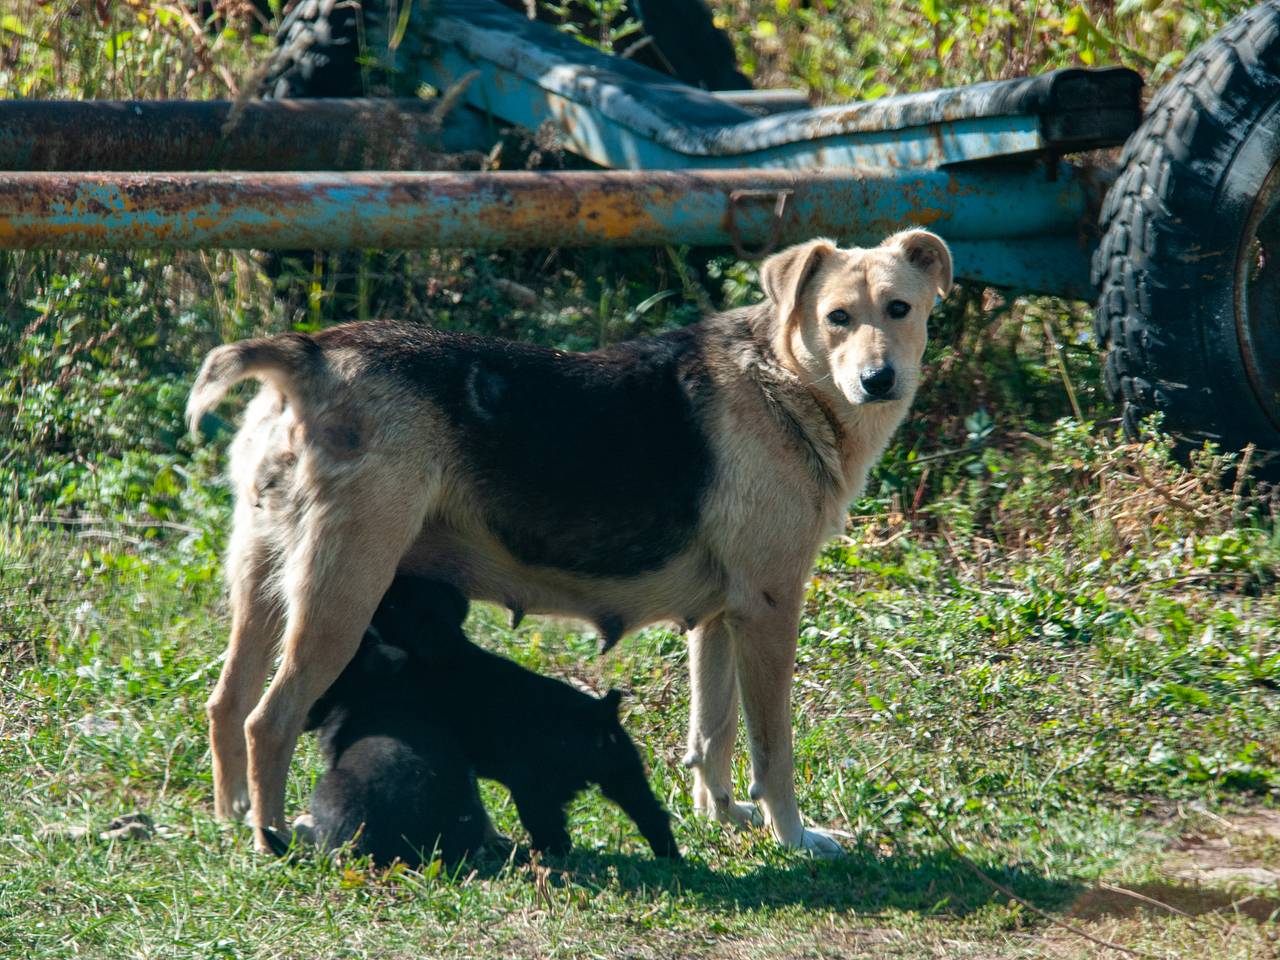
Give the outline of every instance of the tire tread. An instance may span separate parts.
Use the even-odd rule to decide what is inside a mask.
[[[1261,112],[1280,98],[1280,0],[1269,0],[1242,14],[1189,56],[1179,73],[1154,95],[1145,118],[1121,152],[1121,172],[1104,201],[1100,225],[1102,237],[1093,262],[1093,279],[1099,294],[1094,315],[1094,332],[1107,352],[1104,379],[1108,394],[1120,404],[1124,427],[1136,436],[1145,417],[1158,411],[1164,415],[1164,428],[1189,440],[1216,439],[1231,447],[1257,438],[1260,417],[1243,416],[1238,404],[1212,390],[1198,317],[1188,315],[1185,292],[1204,280],[1199,226],[1215,215],[1213,208],[1222,177]]]

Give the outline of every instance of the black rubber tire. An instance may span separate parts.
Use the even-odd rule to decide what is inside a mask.
[[[397,24],[387,23],[388,5],[382,0],[354,3],[350,0],[303,0],[286,15],[275,34],[275,50],[262,85],[262,95],[271,100],[297,99],[301,97],[343,97],[412,95],[413,78],[404,79],[394,70],[397,58],[407,62],[424,54],[431,6],[420,0],[405,0],[413,4],[406,33],[396,53],[389,50],[388,38]],[[398,82],[411,84],[406,90],[396,90]]]
[[[1106,197],[1101,216],[1102,240],[1093,262],[1093,280],[1100,294],[1095,313],[1095,331],[1106,352],[1106,389],[1121,405],[1124,427],[1132,437],[1140,434],[1144,418],[1157,411],[1163,415],[1162,428],[1190,447],[1211,439],[1227,450],[1239,450],[1251,441],[1262,451],[1280,451],[1280,425],[1251,382],[1237,324],[1237,265],[1249,240],[1253,200],[1280,159],[1280,0],[1270,0],[1236,17],[1222,31],[1196,50],[1153,100],[1139,129],[1128,140],[1120,161],[1119,176]]]
[[[362,69],[359,59],[362,33],[367,45],[375,46],[388,35],[387,0],[302,0],[284,19],[276,35],[277,45],[262,86],[263,95],[272,99],[361,96],[380,92],[363,88],[370,64],[378,64],[383,51]],[[750,88],[750,81],[737,70],[733,48],[728,36],[718,29],[704,0],[629,0],[625,14],[639,20],[643,34],[631,41],[633,60],[697,87],[714,90]],[[409,22],[417,31],[418,51],[429,28],[430,4],[418,0]],[[520,13],[526,10],[524,0],[500,0]],[[416,53],[401,49],[397,56],[410,61]],[[386,86],[387,76],[373,78],[375,86]],[[540,18],[550,16],[540,7]],[[649,43],[637,43],[647,36]]]

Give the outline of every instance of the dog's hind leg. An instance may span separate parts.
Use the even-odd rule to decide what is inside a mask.
[[[691,632],[689,640],[689,662],[691,685],[691,699],[688,748],[683,764],[693,771],[693,799],[695,808],[700,814],[730,823],[749,826],[756,818],[753,805],[733,802],[731,763],[738,730],[738,695],[733,641],[722,616],[708,621]]]
[[[280,667],[261,701],[246,720],[250,799],[255,827],[284,827],[284,794],[289,762],[309,708],[339,675],[356,651],[378,603],[393,578],[398,561],[421,526],[425,502],[404,497],[404,481],[378,486],[365,476],[358,494],[346,489],[331,489],[306,512],[298,537],[284,561],[283,589],[288,609]],[[254,841],[260,851],[270,850],[265,836],[259,831]]]
[[[765,600],[745,603],[725,616],[731,630],[752,758],[751,798],[762,804],[766,818],[778,840],[788,847],[803,849],[820,856],[838,856],[843,849],[826,831],[804,828],[795,798],[791,706],[791,695],[802,595],[799,590],[789,597],[777,590],[772,594],[763,594]]]
[[[220,677],[206,705],[213,769],[215,815],[221,819],[239,819],[248,812],[247,754],[243,722],[259,700],[282,625],[281,608],[269,585],[270,559],[264,545],[253,536],[253,508],[242,504],[238,509],[226,560],[232,620],[228,648]]]

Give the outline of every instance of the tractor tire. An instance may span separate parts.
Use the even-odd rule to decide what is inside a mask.
[[[358,97],[381,92],[364,88],[372,64],[375,86],[382,87],[394,74],[377,70],[378,65],[397,58],[408,63],[423,52],[425,35],[430,33],[431,3],[418,0],[408,22],[417,34],[413,48],[395,53],[380,49],[363,51],[379,55],[361,62],[361,40],[368,47],[382,48],[395,25],[387,22],[387,0],[303,0],[285,16],[276,34],[277,48],[266,71],[261,93],[271,99],[318,97]],[[733,47],[727,35],[715,26],[712,12],[703,0],[628,0],[624,15],[636,18],[642,27],[628,54],[631,59],[692,86],[713,90],[750,88],[750,81],[737,69]],[[524,0],[500,0],[521,14],[527,9]],[[546,9],[538,7],[539,19],[556,22]]]
[[[1105,199],[1101,219],[1102,238],[1093,263],[1093,280],[1099,292],[1094,327],[1106,354],[1106,389],[1120,405],[1126,433],[1138,437],[1149,414],[1161,413],[1161,430],[1173,435],[1186,450],[1211,440],[1229,452],[1255,443],[1264,474],[1278,475],[1280,445],[1280,0],[1270,0],[1242,14],[1194,52],[1154,98],[1141,125],[1124,146],[1117,179]]]
[[[379,55],[361,62],[362,54],[383,54],[387,33],[387,4],[382,0],[366,3],[355,3],[350,0],[303,0],[286,15],[276,33],[277,46],[267,67],[261,90],[263,97],[271,99],[368,96],[392,91],[365,88],[367,81],[372,80],[375,87],[385,87],[389,78],[387,71],[376,69],[386,59]],[[426,3],[417,3],[413,12],[415,19],[426,7]]]

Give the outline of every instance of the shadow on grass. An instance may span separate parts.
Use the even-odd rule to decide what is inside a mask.
[[[1209,914],[1219,914],[1225,918],[1246,917],[1258,923],[1274,923],[1280,916],[1280,898],[1224,890],[1174,882],[1149,882],[1125,888],[1087,889],[1070,907],[1067,916],[1072,919],[1095,920],[1102,918],[1128,918],[1145,914],[1166,915],[1172,912],[1197,917]]]
[[[592,890],[619,889],[642,895],[665,890],[707,908],[755,909],[800,906],[819,910],[873,914],[889,910],[906,910],[926,915],[965,916],[993,902],[1006,903],[1008,899],[973,873],[965,863],[947,850],[909,855],[883,856],[870,849],[854,849],[838,860],[792,860],[741,871],[715,870],[695,858],[676,864],[616,854],[578,853],[550,866],[559,882]],[[1084,892],[1081,884],[1046,876],[1030,867],[994,863],[976,863],[987,876],[1044,910],[1063,907]]]

